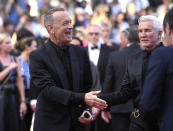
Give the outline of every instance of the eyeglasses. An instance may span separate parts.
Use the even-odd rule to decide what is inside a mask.
[[[129,36],[129,28],[128,28],[123,31],[125,35],[125,36]]]
[[[97,36],[100,34],[97,32],[89,32],[91,33],[87,33],[91,36],[96,35]]]

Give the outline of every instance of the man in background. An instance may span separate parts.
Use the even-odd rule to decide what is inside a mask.
[[[120,34],[120,41],[121,50],[111,53],[109,59],[108,64],[106,70],[106,74],[104,82],[104,84],[102,92],[105,93],[115,92],[120,90],[121,86],[120,87],[122,80],[123,80],[126,69],[126,64],[129,56],[133,55],[134,54],[138,51],[139,51],[139,47],[138,28],[135,26],[129,29],[123,30]],[[116,105],[111,107],[110,110],[110,115],[109,113],[109,112],[102,112],[102,116],[106,123],[109,123],[110,121],[111,131],[128,131],[130,120],[130,113],[132,112],[133,108],[133,104],[131,99],[124,104],[118,105]],[[109,116],[112,118],[109,122],[109,119],[104,118],[104,114],[109,114]]]
[[[140,42],[140,46],[141,50],[136,53],[128,58],[126,71],[123,80],[121,84],[121,88],[118,92],[108,93],[103,94],[99,95],[99,98],[101,98],[104,100],[106,100],[109,106],[113,105],[122,104],[126,102],[130,99],[132,98],[133,99],[134,109],[133,117],[135,117],[137,110],[138,112],[139,106],[139,102],[141,98],[144,81],[147,71],[148,62],[150,58],[151,52],[155,49],[160,47],[161,46],[160,39],[161,41],[162,31],[162,26],[160,22],[155,16],[148,15],[146,16],[141,16],[138,21],[139,21],[139,25],[138,28],[139,32],[138,34]],[[148,131],[154,131],[154,129],[152,129],[156,126],[152,126],[148,127],[145,128],[148,128]],[[109,117],[107,116],[105,115],[105,117]],[[137,121],[140,122],[140,121],[141,120]]]
[[[88,47],[86,48],[88,52],[90,61],[98,68],[100,82],[101,84],[101,88],[99,89],[102,89],[103,82],[105,77],[105,72],[109,56],[112,51],[114,51],[113,47],[109,46],[101,41],[100,42],[102,31],[100,26],[95,24],[89,24],[87,28],[87,33]],[[105,131],[108,127],[109,128],[108,124],[106,123],[102,120],[100,114],[97,118],[96,122],[96,126],[92,127],[91,130]]]
[[[148,74],[147,74],[143,90],[143,94],[140,103],[140,113],[139,117],[140,117],[145,121],[147,121],[149,125],[150,124],[156,121],[158,122],[159,127],[159,131],[171,131],[173,128],[173,123],[172,125],[173,117],[173,111],[172,113],[173,107],[173,100],[172,102],[173,96],[173,66],[173,60],[171,56],[173,56],[173,7],[172,9],[168,11],[164,19],[163,24],[164,36],[163,41],[167,47],[160,48],[153,51],[151,57],[148,68]],[[133,131],[141,131],[139,126],[136,125],[137,129]],[[135,118],[138,119],[140,118]]]

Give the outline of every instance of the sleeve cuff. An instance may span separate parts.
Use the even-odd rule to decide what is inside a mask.
[[[79,104],[85,104],[84,100],[85,94],[86,93],[72,93],[72,95],[70,99],[70,103],[78,105]]]
[[[38,100],[34,99],[30,101],[30,105],[34,105],[38,102],[36,101]]]

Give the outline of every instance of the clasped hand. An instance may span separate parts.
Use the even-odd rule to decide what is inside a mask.
[[[91,113],[89,110],[84,110],[82,114],[78,119],[78,121],[84,124],[88,124],[96,119],[100,111],[100,109],[94,108],[93,106],[92,111]]]
[[[107,109],[107,105],[106,101],[103,100],[97,97],[97,95],[101,93],[101,91],[92,91],[90,92],[85,94],[85,103],[90,106],[93,107],[97,108],[101,110],[105,109],[106,107]]]
[[[89,110],[84,110],[84,111],[80,117],[79,116],[78,121],[84,124],[87,124],[94,120],[95,120],[98,115],[101,109],[102,110],[106,108],[107,108],[107,104],[106,101],[103,100],[97,97],[97,95],[101,93],[101,91],[92,91],[85,94],[85,103],[90,106],[92,107],[92,112],[88,111]]]

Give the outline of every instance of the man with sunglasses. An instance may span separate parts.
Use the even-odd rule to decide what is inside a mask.
[[[110,47],[109,47],[104,43],[100,42],[101,34],[101,29],[99,25],[96,25],[92,24],[87,27],[87,34],[88,46],[87,48],[90,60],[91,61],[93,62],[95,66],[97,66],[99,71],[101,84],[102,84],[104,79],[105,73],[105,68],[107,64],[107,62],[110,52],[112,52],[114,49]]]
[[[108,60],[109,55],[114,49],[106,44],[101,42],[100,40],[101,38],[101,27],[98,25],[94,24],[90,24],[87,28],[87,33],[88,47],[85,49],[87,49],[90,61],[94,63],[94,64],[98,69],[100,81],[100,82],[102,86],[105,76],[105,72]],[[97,119],[98,126],[97,126],[99,131],[104,131],[108,128],[109,128],[108,124],[103,121],[99,115]]]

